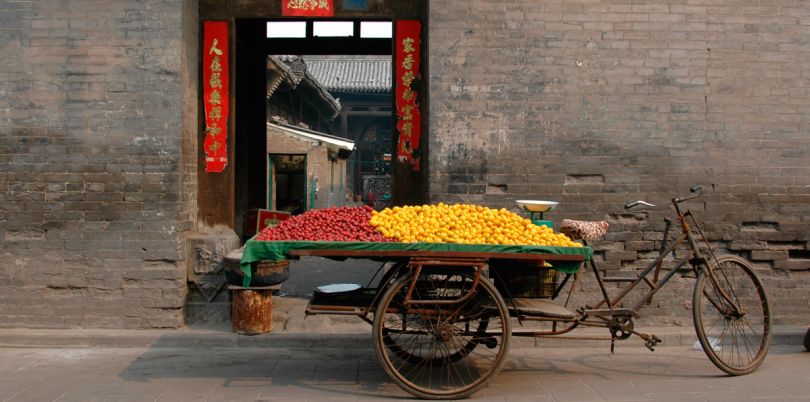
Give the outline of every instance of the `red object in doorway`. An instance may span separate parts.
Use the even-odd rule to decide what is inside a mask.
[[[290,213],[281,211],[276,211],[264,209],[249,209],[246,211],[245,222],[245,229],[243,234],[246,236],[251,237],[262,230],[267,227],[274,227],[291,217]]]
[[[204,26],[203,57],[203,81],[205,120],[205,134],[204,147],[206,172],[222,172],[227,164],[227,138],[229,94],[229,86],[228,21],[205,21]]]
[[[334,9],[333,0],[282,0],[282,16],[296,16],[319,17],[330,17],[334,16]]]
[[[411,164],[414,171],[419,171],[419,156],[414,156],[414,151],[418,150],[420,144],[421,130],[421,116],[418,101],[417,103],[418,94],[413,88],[413,83],[420,78],[420,45],[421,23],[417,20],[401,20],[396,22],[395,63],[396,79],[395,83],[396,89],[397,126],[399,136],[397,147],[397,157],[398,161]]]

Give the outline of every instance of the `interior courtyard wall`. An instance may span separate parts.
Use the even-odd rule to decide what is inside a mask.
[[[607,220],[612,224],[606,242],[595,244],[600,267],[611,270],[632,270],[651,260],[661,241],[662,218],[672,197],[700,183],[707,194],[689,206],[706,225],[708,239],[725,252],[749,257],[768,281],[777,323],[805,324],[810,311],[810,160],[810,44],[810,5],[798,0],[685,2],[678,0],[634,2],[608,0],[507,2],[439,0],[429,2],[430,133],[430,201],[469,202],[516,210],[515,199],[548,199],[560,202],[560,206],[545,216],[558,222],[563,218]],[[654,210],[624,211],[624,202],[643,199],[662,206]]]
[[[323,208],[328,207],[331,198],[330,191],[331,163],[328,158],[328,150],[326,144],[313,140],[307,140],[296,138],[282,131],[269,127],[267,131],[268,138],[267,145],[267,154],[298,154],[306,156],[305,181],[305,205],[301,206],[306,210],[311,209],[311,201],[315,201],[315,208]],[[317,190],[314,196],[312,193],[313,179],[317,179]],[[282,209],[286,206],[276,204],[274,209]]]
[[[0,200],[0,327],[113,327],[120,328],[177,327],[183,324],[182,309],[186,290],[183,235],[192,229],[195,210],[196,132],[196,95],[190,82],[197,81],[196,50],[183,53],[184,43],[197,45],[197,1],[144,2],[119,0],[100,5],[94,1],[21,1],[0,3],[3,28],[0,32],[0,53],[6,56],[0,64]]]

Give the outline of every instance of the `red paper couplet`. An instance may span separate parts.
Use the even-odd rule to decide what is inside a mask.
[[[420,42],[421,24],[419,20],[401,20],[396,22],[396,33],[395,54],[397,126],[399,136],[397,148],[397,157],[398,161],[411,164],[414,171],[419,171],[419,157],[414,155],[414,151],[419,149],[421,133],[421,117],[418,100],[418,94],[414,89],[414,82],[420,78]]]
[[[205,21],[204,26],[203,57],[203,79],[205,122],[205,136],[204,145],[206,172],[223,172],[228,162],[227,154],[229,89],[228,50],[228,21]]]
[[[296,16],[319,17],[329,17],[334,16],[334,11],[333,0],[282,0],[282,16]]]

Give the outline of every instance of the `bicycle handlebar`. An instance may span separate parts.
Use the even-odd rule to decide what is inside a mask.
[[[625,209],[629,209],[634,207],[638,205],[643,205],[651,207],[655,207],[655,205],[642,200],[638,200],[636,201],[630,202],[625,205]]]
[[[693,194],[682,196],[677,197],[672,200],[676,204],[699,197],[703,194],[703,188],[701,185],[697,185],[691,188],[690,187],[690,192],[695,194]],[[625,204],[624,208],[629,209],[639,205],[642,205],[650,207],[655,207],[655,205],[642,200],[638,200]]]
[[[672,201],[675,203],[679,203],[696,198],[702,195],[703,193],[703,189],[701,185],[699,185],[692,187],[689,191],[695,194],[693,194],[682,196],[675,198]]]

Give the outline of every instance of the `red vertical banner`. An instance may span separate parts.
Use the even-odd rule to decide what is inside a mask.
[[[282,0],[282,16],[296,16],[319,17],[329,17],[334,16],[334,9],[333,0]]]
[[[396,22],[396,40],[395,47],[396,97],[398,141],[397,146],[397,159],[401,162],[411,164],[414,171],[419,171],[419,157],[414,155],[414,151],[419,149],[421,133],[421,117],[418,100],[418,94],[414,89],[414,82],[420,78],[420,46],[421,23],[417,20],[401,20]]]
[[[205,139],[203,144],[205,155],[206,172],[222,172],[227,164],[227,139],[229,92],[228,45],[228,21],[205,21],[204,26],[203,53],[203,89],[205,116]]]

